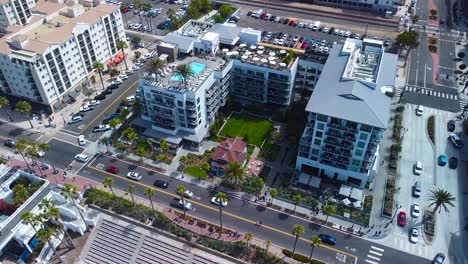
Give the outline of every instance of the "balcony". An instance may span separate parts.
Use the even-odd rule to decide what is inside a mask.
[[[186,108],[191,109],[195,109],[196,107],[195,103],[193,102],[186,101]]]
[[[320,157],[325,160],[334,161],[334,159],[335,159],[333,155],[329,153],[323,153]]]
[[[343,127],[342,124],[330,122],[328,125],[328,126],[336,129],[340,129],[340,131]]]
[[[349,143],[350,142],[344,141],[342,141],[342,144],[340,146],[345,149],[352,150],[354,147],[354,145]]]
[[[334,153],[336,150],[337,149],[333,146],[326,144],[322,149],[322,150],[327,152]]]
[[[305,152],[309,152],[310,150],[310,146],[306,145],[308,146],[304,145],[300,145],[299,147],[299,151]]]
[[[333,137],[340,138],[341,140],[342,135],[338,130],[334,129],[328,129],[326,133],[327,136],[331,136]]]
[[[338,151],[339,154],[343,156],[347,157],[351,156],[351,150],[343,148],[340,148]]]
[[[306,145],[310,145],[311,143],[311,141],[312,137],[310,136],[302,136],[300,140],[300,144]]]
[[[309,158],[309,155],[308,157],[309,153],[307,152],[299,152],[299,155],[300,157]]]
[[[313,127],[309,127],[306,131],[306,135],[311,136],[312,136],[314,132],[314,128]]]
[[[325,142],[325,143],[335,145],[339,145],[340,141],[337,139],[333,137],[326,137]]]

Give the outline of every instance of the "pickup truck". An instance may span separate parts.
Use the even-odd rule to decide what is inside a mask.
[[[452,143],[453,144],[455,148],[462,148],[464,145],[459,136],[454,133],[450,134],[449,138]]]

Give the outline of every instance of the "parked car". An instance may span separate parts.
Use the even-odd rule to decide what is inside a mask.
[[[183,195],[184,197],[189,198],[193,198],[194,193],[192,191],[186,190]]]
[[[414,165],[413,166],[413,173],[416,175],[421,175],[423,171],[423,163],[420,161],[416,161]]]
[[[82,146],[86,145],[86,141],[84,135],[80,135],[77,137],[78,145]]]
[[[93,131],[94,133],[99,132],[104,132],[110,130],[111,130],[111,129],[110,125],[106,124],[100,124],[102,125],[95,126],[93,129]]]
[[[220,205],[224,207],[226,207],[228,205],[228,201],[224,201],[221,203],[216,197],[212,197],[211,199],[211,203],[216,204],[214,205],[220,206]]]
[[[168,188],[168,184],[169,186],[168,182],[161,180],[157,180],[152,184],[155,186],[160,188],[164,188],[164,189]]]
[[[410,231],[410,242],[413,243],[417,243],[419,234],[419,231],[415,228],[411,228]]]
[[[86,162],[89,160],[89,157],[83,154],[79,154],[75,155],[75,160],[77,160],[77,161],[85,163]]]
[[[87,103],[91,106],[95,106],[100,104],[100,101],[98,100],[92,100]]]
[[[127,173],[127,178],[134,179],[132,180],[140,181],[142,177],[142,175],[136,172],[132,171]]]
[[[174,198],[171,203],[171,206],[173,206],[184,210],[187,211],[191,209],[191,203],[185,200],[182,201],[182,200],[178,198]]]
[[[15,148],[16,144],[16,141],[9,139],[7,139],[4,143],[4,145],[11,148]]]
[[[438,158],[438,162],[439,166],[445,166],[447,163],[447,159],[445,155],[440,155]]]
[[[112,94],[112,88],[111,90],[109,86],[108,88],[104,90],[101,94],[105,95]]]
[[[83,120],[83,116],[81,115],[75,115],[69,120],[68,124],[74,124],[82,121]]]
[[[86,104],[82,106],[79,111],[82,112],[87,112],[93,110],[94,108],[92,105]]]
[[[407,220],[406,213],[404,211],[400,211],[398,214],[397,222],[399,226],[404,227],[406,224]]]
[[[106,99],[106,95],[104,93],[100,93],[102,94],[97,95],[92,99],[96,100],[102,100]]]
[[[290,20],[288,24],[289,26],[293,26],[295,22],[294,20]]]
[[[464,145],[459,136],[454,133],[450,134],[449,138],[452,143],[453,144],[455,148],[462,148]]]
[[[412,206],[411,211],[411,216],[415,218],[418,218],[420,214],[420,205],[418,203],[414,203]]]
[[[456,157],[451,157],[449,160],[449,168],[452,169],[457,169],[457,167],[458,161]]]
[[[110,83],[113,85],[118,85],[123,84],[123,81],[119,78],[117,78]]]
[[[447,129],[450,133],[451,132],[455,131],[455,121],[453,120],[449,120],[448,122]]]
[[[445,256],[443,253],[437,253],[432,262],[432,264],[443,264],[444,261],[446,257]]]
[[[290,20],[291,19],[286,18],[283,22],[283,24],[288,24]]]
[[[122,80],[124,80],[128,79],[128,76],[125,74],[120,74],[118,78]]]
[[[421,194],[421,185],[419,181],[416,181],[414,185],[412,187],[412,193],[413,197],[419,198]]]
[[[113,174],[117,174],[121,171],[115,166],[112,165],[106,168],[107,173],[108,172]]]
[[[334,246],[336,243],[336,238],[335,238],[332,236],[324,234],[319,234],[318,236],[321,240],[323,243],[328,244]]]

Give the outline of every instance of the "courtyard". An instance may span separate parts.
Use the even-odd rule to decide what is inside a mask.
[[[270,121],[252,115],[235,113],[231,115],[224,125],[219,133],[220,136],[225,137],[238,137],[243,139],[249,143],[260,147],[265,139],[268,135],[269,131],[272,129],[272,125]]]

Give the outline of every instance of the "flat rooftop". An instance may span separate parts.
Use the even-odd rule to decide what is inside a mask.
[[[57,15],[51,19],[47,19],[47,22],[40,25],[36,27],[24,32],[24,33],[29,39],[33,39],[41,41],[49,42],[51,41],[50,36],[52,35],[51,33],[57,34],[58,31],[63,31],[63,28],[67,28],[71,26],[74,28],[75,24],[71,25],[70,24],[73,20],[72,18],[61,15]],[[71,29],[69,35],[71,38]]]
[[[206,34],[213,25],[210,23],[194,20],[190,20],[176,32],[180,35],[199,38]]]
[[[377,43],[373,40],[364,39],[364,41],[358,41],[354,39],[347,39],[343,46],[342,53],[349,54],[349,58],[344,72],[343,74],[343,78],[348,79],[360,80],[371,83],[376,83],[378,75],[383,52],[382,43]]]
[[[294,53],[289,63],[286,62],[286,57],[288,57],[288,49],[278,49],[273,46],[261,45],[248,45],[244,43],[240,44],[230,51],[226,49],[221,50],[226,57],[239,60],[244,63],[252,64],[273,69],[289,71],[293,63],[297,57]]]

